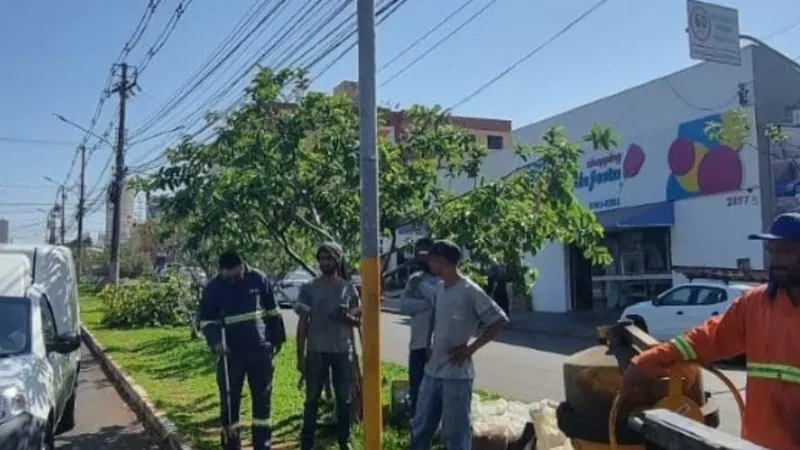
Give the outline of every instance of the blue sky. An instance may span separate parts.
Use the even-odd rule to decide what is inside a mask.
[[[63,182],[73,159],[74,148],[84,133],[52,117],[55,112],[81,125],[88,126],[111,65],[138,22],[147,4],[145,0],[6,1],[0,19],[0,166],[0,216],[10,220],[12,239],[19,241],[41,240],[44,234],[44,212],[56,195],[56,188],[43,179],[47,176]],[[512,119],[515,128],[691,65],[685,29],[685,2],[678,0],[611,0],[600,10],[493,86],[456,110],[458,114]],[[498,0],[486,12],[395,80],[378,90],[380,103],[405,105],[417,103],[451,106],[545,40],[589,7],[595,0]],[[266,44],[278,24],[269,25],[264,34],[194,93],[170,115],[140,135],[132,133],[194,73],[252,5],[254,0],[193,0],[170,38],[139,79],[140,92],[129,101],[128,126],[132,142],[192,121],[185,119],[231,78],[256,50]],[[740,9],[741,32],[758,36],[793,58],[800,57],[800,24],[800,8],[795,0],[726,0],[719,3]],[[380,67],[461,4],[463,0],[410,0],[378,30],[378,63]],[[444,27],[378,75],[385,80],[491,0],[475,0]],[[127,62],[138,65],[171,16],[179,0],[162,0],[138,46],[131,53]],[[357,65],[354,51],[318,78],[313,88],[328,91],[342,79],[357,79]],[[128,164],[149,160],[177,137],[174,133],[129,147]],[[108,172],[102,172],[112,152],[105,144],[91,155],[87,169],[87,190],[107,180]],[[103,133],[116,111],[117,101],[111,98],[100,115],[96,132]],[[94,237],[104,229],[104,207],[88,218],[86,228]],[[291,0],[279,20],[286,20],[303,1]],[[4,137],[56,141],[45,143],[7,142]],[[77,194],[70,191],[67,213],[74,214]],[[264,65],[275,64],[280,58],[266,58]],[[69,221],[71,235],[75,233],[74,221]],[[77,179],[73,169],[69,186]],[[90,199],[96,196],[97,190],[89,192]]]

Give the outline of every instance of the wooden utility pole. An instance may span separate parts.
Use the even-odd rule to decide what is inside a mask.
[[[60,188],[61,194],[61,212],[60,235],[60,239],[61,245],[65,245],[65,236],[66,232],[65,223],[65,216],[66,196],[67,198],[66,191],[66,187],[62,184]]]
[[[85,180],[86,158],[86,149],[85,145],[81,145],[80,148],[81,162],[79,178],[79,196],[77,218],[78,225],[77,250],[77,280],[80,282],[82,266],[83,242],[83,226],[85,202]]]
[[[119,281],[119,259],[121,238],[122,216],[122,209],[125,187],[125,164],[124,160],[126,131],[125,126],[126,102],[128,96],[135,83],[135,75],[133,80],[129,80],[129,67],[125,62],[119,65],[121,71],[120,80],[114,88],[112,92],[119,94],[119,115],[114,180],[110,193],[113,209],[112,235],[111,242],[109,272],[109,281],[117,285]]]

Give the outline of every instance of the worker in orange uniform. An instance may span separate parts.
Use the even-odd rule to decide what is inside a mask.
[[[683,335],[640,354],[632,362],[623,377],[623,389],[629,389],[644,379],[652,379],[666,376],[670,367],[682,361],[697,361],[705,365],[744,354],[747,358],[746,406],[742,426],[742,438],[773,450],[800,450],[800,348],[800,213],[788,213],[777,216],[768,234],[751,235],[749,239],[765,241],[769,257],[769,283],[751,289],[735,300],[726,312],[709,320]]]

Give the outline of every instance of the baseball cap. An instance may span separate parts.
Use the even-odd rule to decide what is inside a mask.
[[[800,213],[792,212],[778,215],[775,219],[767,233],[751,234],[748,238],[751,240],[781,240],[800,241]]]

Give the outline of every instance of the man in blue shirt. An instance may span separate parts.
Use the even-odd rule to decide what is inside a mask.
[[[272,379],[274,369],[272,361],[286,340],[284,324],[273,295],[273,289],[265,274],[244,264],[240,256],[233,252],[225,252],[219,258],[220,273],[204,289],[198,314],[201,328],[207,342],[217,356],[217,381],[220,393],[223,449],[236,450],[241,449],[238,420],[240,413],[241,392],[246,376],[252,396],[252,430],[254,450],[269,450],[271,441],[270,414]]]

